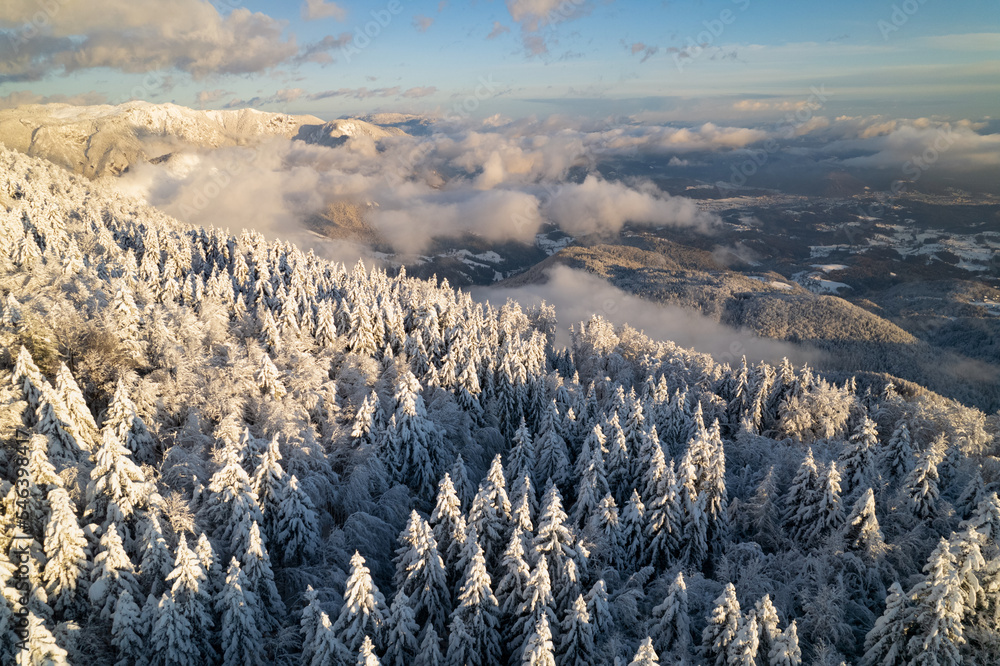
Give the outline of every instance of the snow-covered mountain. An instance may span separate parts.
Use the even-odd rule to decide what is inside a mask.
[[[314,116],[263,112],[254,109],[224,110],[196,110],[172,104],[159,104],[137,101],[119,105],[75,106],[64,104],[32,105],[0,111],[0,143],[26,154],[41,157],[91,178],[119,174],[136,161],[157,159],[183,149],[201,149],[250,144],[271,137],[297,138],[305,141],[327,145],[336,145],[351,136],[366,136],[376,139],[404,133],[395,127],[384,128],[359,120],[336,120],[328,123]]]

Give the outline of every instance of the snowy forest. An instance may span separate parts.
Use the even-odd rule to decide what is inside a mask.
[[[729,666],[997,664],[1000,659],[1000,470],[997,418],[939,396],[870,379],[839,382],[789,363],[725,363],[595,317],[572,327],[569,346],[556,347],[557,314],[550,306],[486,305],[443,282],[330,261],[251,231],[190,228],[147,206],[45,162],[0,148],[0,512],[0,664],[176,665],[563,666],[678,664]]]

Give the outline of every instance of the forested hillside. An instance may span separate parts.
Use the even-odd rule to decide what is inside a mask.
[[[3,516],[0,537],[0,664],[288,665],[604,665],[991,664],[1000,652],[1000,515],[997,419],[929,392],[903,394],[891,385],[859,391],[853,380],[835,384],[804,366],[737,363],[734,367],[595,318],[574,327],[568,349],[555,349],[556,311],[481,304],[449,285],[333,263],[252,232],[194,229],[43,161],[0,149],[0,493]]]

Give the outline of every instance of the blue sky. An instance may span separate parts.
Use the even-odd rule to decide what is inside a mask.
[[[205,108],[251,105],[265,110],[315,114],[327,118],[377,111],[450,113],[464,104],[474,117],[565,114],[576,116],[637,116],[664,121],[755,119],[771,116],[820,87],[830,92],[829,111],[838,114],[879,114],[897,117],[933,116],[980,119],[995,114],[1000,96],[1000,5],[994,0],[943,0],[804,2],[749,0],[675,0],[655,2],[568,0],[379,1],[373,2],[193,0],[5,0],[0,19],[0,101],[122,101],[135,97]],[[373,11],[385,22],[369,40],[357,35],[376,32]]]

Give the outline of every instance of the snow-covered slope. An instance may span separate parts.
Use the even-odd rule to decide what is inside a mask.
[[[107,174],[118,174],[138,160],[149,160],[186,148],[213,148],[251,143],[264,138],[278,136],[293,138],[305,127],[324,127],[322,119],[310,115],[297,116],[246,109],[226,111],[201,111],[171,104],[155,104],[138,101],[119,105],[73,106],[64,104],[32,105],[0,111],[0,144],[27,154],[45,158],[55,163],[92,178]]]

